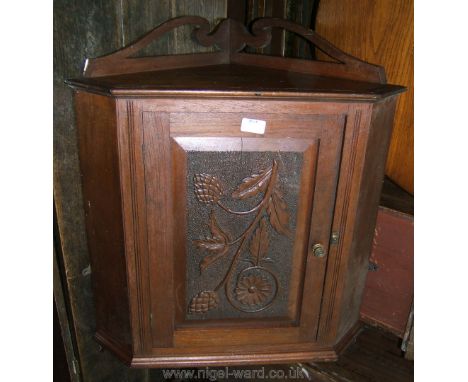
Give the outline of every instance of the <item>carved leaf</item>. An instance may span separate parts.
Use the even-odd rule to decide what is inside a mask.
[[[267,212],[270,218],[270,223],[277,232],[286,236],[291,236],[291,232],[288,227],[289,221],[289,215],[286,204],[281,193],[278,189],[275,189],[272,194],[267,208]]]
[[[217,203],[223,193],[223,190],[219,179],[215,176],[208,174],[200,173],[202,174],[194,174],[194,191],[197,198],[200,202],[209,204],[210,203]]]
[[[194,242],[198,249],[199,248],[212,253],[204,257],[200,264],[200,270],[203,271],[210,265],[222,257],[226,254],[229,248],[228,244],[229,238],[226,233],[222,230],[217,221],[214,213],[212,212],[210,216],[210,229],[212,237],[201,240],[195,240]]]
[[[209,266],[214,263],[225,255],[227,252],[228,247],[226,247],[223,251],[219,253],[215,253],[205,256],[200,263],[200,272],[202,272]]]
[[[194,242],[197,247],[204,250],[209,251],[207,252],[219,253],[223,252],[225,248],[225,242],[224,242],[219,239],[209,238],[205,238],[207,239],[199,240],[195,240]]]
[[[214,291],[202,291],[192,298],[189,307],[189,313],[204,313],[214,308],[218,305],[219,299],[217,293]]]
[[[255,260],[255,263],[258,265],[260,261],[266,256],[268,248],[269,242],[268,231],[266,225],[266,220],[264,217],[260,222],[259,226],[256,230],[251,240],[250,245],[250,252],[252,256]]]
[[[265,170],[260,171],[259,174],[254,174],[242,180],[242,183],[238,187],[232,194],[232,197],[236,199],[245,199],[256,195],[261,192],[265,191],[269,183],[272,172],[273,166]]]

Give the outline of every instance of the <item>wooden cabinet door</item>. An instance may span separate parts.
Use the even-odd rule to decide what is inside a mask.
[[[316,338],[327,257],[315,257],[312,250],[313,244],[321,244],[326,254],[328,249],[342,145],[345,116],[312,114],[294,116],[283,113],[215,112],[161,112],[153,111],[140,114],[143,170],[145,179],[147,236],[149,263],[152,347],[190,347],[276,344],[314,342]],[[259,135],[240,131],[241,120],[245,117],[266,121],[266,133]]]

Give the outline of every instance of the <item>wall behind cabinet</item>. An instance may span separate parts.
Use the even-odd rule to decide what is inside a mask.
[[[226,16],[226,0],[198,0],[194,1],[170,0],[54,0],[54,141],[54,195],[57,214],[57,222],[63,254],[61,259],[69,304],[68,308],[76,337],[82,380],[88,382],[106,381],[119,382],[143,382],[151,380],[147,370],[130,370],[106,351],[102,351],[94,339],[94,310],[90,279],[91,275],[86,241],[77,149],[77,143],[72,100],[72,90],[63,84],[64,79],[81,76],[85,57],[96,57],[118,49],[167,19],[183,15],[199,15],[213,22]],[[188,38],[189,30],[182,28],[167,34],[163,39],[149,47],[145,54],[156,53],[160,54],[193,52],[199,50]]]
[[[412,0],[320,0],[315,23],[315,31],[344,51],[368,62],[384,66],[388,82],[405,86],[409,89],[399,97],[395,116],[393,133],[387,161],[386,174],[395,182],[413,195],[414,179],[413,167],[414,163],[414,118],[413,109],[414,105],[413,68],[414,64],[413,41],[414,24],[413,19],[414,4]]]

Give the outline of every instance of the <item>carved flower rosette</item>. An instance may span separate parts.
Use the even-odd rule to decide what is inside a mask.
[[[194,240],[194,244],[204,255],[199,264],[201,273],[221,259],[227,257],[231,257],[230,263],[218,285],[212,291],[201,291],[191,298],[189,305],[189,314],[202,314],[218,307],[219,297],[219,291],[224,287],[227,300],[234,308],[244,312],[256,312],[267,308],[273,303],[278,291],[278,285],[277,276],[267,268],[266,264],[273,261],[268,255],[270,242],[270,236],[273,232],[290,238],[289,221],[290,217],[283,194],[279,188],[278,175],[278,163],[274,159],[272,165],[244,179],[231,194],[231,198],[239,201],[261,197],[260,202],[249,211],[239,211],[230,209],[223,204],[222,200],[227,197],[220,180],[214,175],[201,173],[194,175],[193,180],[195,196],[200,203],[213,206],[210,215],[209,225],[210,235],[198,240]],[[215,206],[228,213],[237,216],[252,216],[248,225],[237,238],[232,238],[220,225],[216,216]],[[240,261],[249,264],[239,271]]]

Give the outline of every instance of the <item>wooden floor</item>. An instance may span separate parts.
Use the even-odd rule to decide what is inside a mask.
[[[319,363],[307,365],[306,369],[308,370],[312,381],[332,381],[343,382],[348,381],[365,382],[402,382],[413,381],[413,362],[405,359],[400,349],[400,344],[401,340],[395,336],[379,329],[366,326],[356,339],[355,343],[351,344],[341,357],[338,362],[332,363]]]
[[[404,382],[413,381],[413,362],[405,359],[400,349],[401,340],[392,334],[371,326],[364,326],[354,342],[346,349],[337,362],[333,362],[306,364],[276,365],[263,366],[265,378],[236,378],[232,377],[215,379],[214,374],[208,375],[204,378],[199,376],[196,380],[224,381],[228,382],[241,380],[258,381],[265,381],[269,372],[273,370],[277,373],[282,371],[286,378],[274,378],[275,381],[295,380],[325,382]],[[150,381],[161,381],[165,380],[180,381],[194,380],[194,378],[164,378],[161,370],[151,370]],[[241,370],[261,370],[262,366],[257,367],[229,367],[230,372]],[[213,371],[225,368],[209,368]]]

